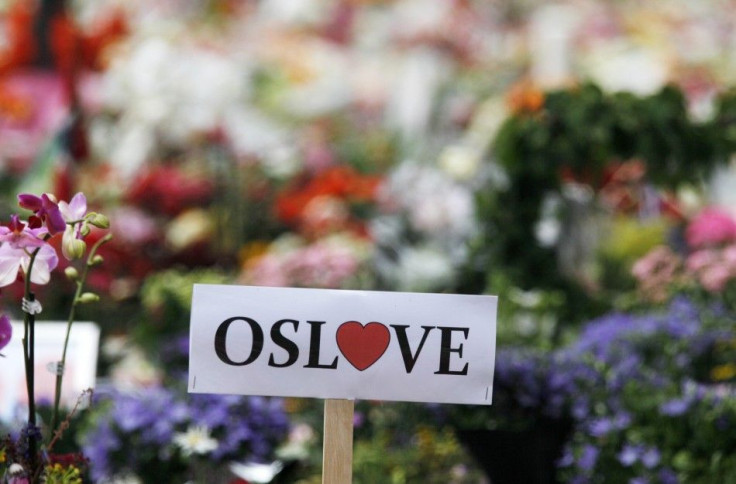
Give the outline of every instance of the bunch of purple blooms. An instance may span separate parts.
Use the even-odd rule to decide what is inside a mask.
[[[212,478],[215,469],[227,469],[227,463],[248,461],[271,462],[276,445],[282,442],[288,431],[289,421],[280,399],[223,395],[197,394],[188,395],[174,387],[155,386],[130,392],[113,389],[96,390],[94,412],[81,439],[82,446],[91,463],[90,470],[94,481],[138,476],[148,482],[216,482]],[[210,475],[202,481],[202,475]]]
[[[585,327],[576,343],[560,351],[560,357],[586,362],[597,371],[598,378],[583,383],[573,404],[574,431],[559,465],[564,481],[580,484],[604,482],[640,484],[691,482],[730,482],[736,479],[736,460],[730,452],[736,445],[736,393],[731,381],[722,381],[718,356],[719,348],[732,347],[736,341],[736,332],[726,323],[732,319],[725,316],[719,319],[685,300],[674,300],[665,312],[638,315],[613,314],[591,322]]]

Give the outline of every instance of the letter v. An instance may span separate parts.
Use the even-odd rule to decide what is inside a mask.
[[[415,364],[424,345],[430,331],[436,327],[434,326],[422,326],[424,332],[415,353],[412,355],[411,350],[406,332],[408,325],[390,325],[395,331],[404,363],[407,373],[411,373]]]

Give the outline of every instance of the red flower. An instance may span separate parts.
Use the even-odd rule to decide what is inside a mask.
[[[381,180],[379,176],[361,174],[351,167],[347,166],[335,166],[322,171],[310,179],[301,181],[281,193],[276,200],[276,213],[279,219],[288,224],[299,224],[304,216],[304,210],[312,200],[318,197],[330,196],[341,199],[351,204],[371,202],[375,200],[376,190]]]

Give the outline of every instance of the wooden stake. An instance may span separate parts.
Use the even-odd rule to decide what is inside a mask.
[[[353,434],[354,400],[349,400],[326,399],[324,407],[324,432],[323,455],[323,469],[322,484],[350,484],[352,479]]]

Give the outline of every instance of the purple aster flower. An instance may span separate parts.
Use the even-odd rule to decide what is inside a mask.
[[[583,448],[582,453],[578,460],[578,467],[586,471],[591,471],[595,466],[598,458],[599,450],[594,445],[586,444]]]
[[[676,473],[672,469],[666,468],[658,472],[658,477],[661,483],[662,484],[679,484],[679,479]]]
[[[614,427],[613,422],[608,418],[597,418],[592,421],[589,426],[588,431],[590,435],[597,438],[602,437],[606,435],[612,431]]]
[[[661,459],[661,455],[658,449],[654,447],[649,447],[641,456],[641,461],[647,469],[651,469],[658,465]]]
[[[570,448],[566,447],[564,451],[562,456],[557,463],[557,467],[568,467],[574,464],[574,457],[572,452]]]
[[[649,484],[649,479],[645,477],[636,477],[629,480],[629,484]]]
[[[692,403],[690,399],[686,398],[679,398],[677,399],[673,399],[666,402],[661,405],[659,411],[664,415],[672,417],[683,415],[689,408]]]
[[[633,446],[626,444],[618,455],[618,459],[624,466],[629,467],[638,461],[642,450],[640,446]]]
[[[617,430],[622,430],[628,428],[630,425],[632,420],[631,416],[628,412],[622,411],[615,415],[613,422],[614,425]]]

